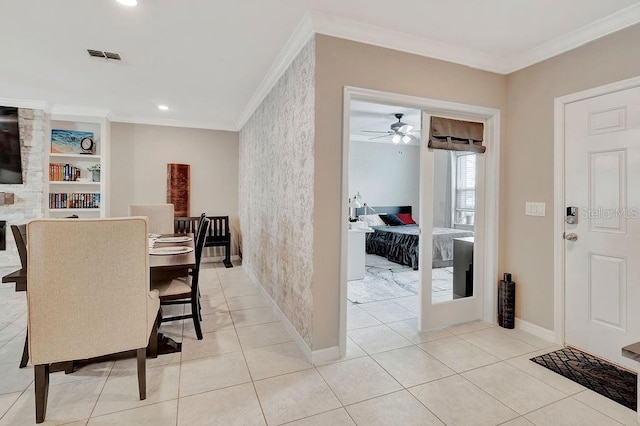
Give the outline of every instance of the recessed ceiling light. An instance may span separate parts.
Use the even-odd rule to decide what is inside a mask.
[[[158,105],[158,109],[163,110],[161,111],[165,111],[169,110],[169,107],[166,105]]]
[[[117,0],[117,2],[126,6],[130,6],[130,7],[138,5],[137,4],[137,0]]]

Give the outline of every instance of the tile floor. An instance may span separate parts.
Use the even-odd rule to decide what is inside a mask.
[[[220,265],[204,264],[202,274],[204,341],[196,341],[191,322],[163,324],[163,331],[183,343],[183,353],[162,356],[148,362],[147,375],[148,396],[145,401],[138,401],[134,359],[126,359],[89,365],[72,374],[56,373],[52,374],[46,424],[101,425],[354,425],[582,425],[635,424],[637,414],[528,360],[534,355],[555,349],[552,344],[526,333],[477,322],[421,334],[416,331],[417,301],[415,297],[348,307],[348,353],[344,360],[316,365],[309,364],[241,267],[226,269]],[[0,289],[0,425],[28,425],[34,423],[33,368],[18,369],[26,324],[25,293],[15,293],[11,285],[1,284]]]

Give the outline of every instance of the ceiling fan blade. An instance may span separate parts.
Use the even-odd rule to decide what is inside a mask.
[[[376,131],[362,130],[362,132],[371,133],[379,133],[392,134],[392,132],[388,131]]]
[[[370,138],[368,139],[371,140],[377,139],[381,138],[391,136],[391,134],[386,134],[384,135],[378,136]]]

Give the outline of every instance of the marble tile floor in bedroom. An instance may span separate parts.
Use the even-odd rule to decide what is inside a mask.
[[[348,281],[348,300],[358,304],[391,300],[395,300],[400,303],[417,303],[417,299],[420,271],[415,271],[410,267],[392,262],[381,256],[367,253],[365,262],[366,268],[364,279]],[[432,273],[433,282],[432,286],[433,300],[437,302],[453,300],[453,267],[433,268]]]
[[[475,322],[423,334],[416,333],[416,309],[411,303],[384,302],[348,306],[348,355],[342,360],[314,365],[307,362],[260,292],[240,267],[226,269],[221,265],[203,264],[202,277],[204,341],[197,341],[190,321],[163,324],[164,331],[183,344],[183,352],[149,360],[147,367],[147,400],[138,401],[134,359],[88,365],[69,375],[52,373],[46,424],[103,425],[280,425],[484,425],[554,425],[573,424],[588,425],[635,424],[636,413],[529,361],[529,357],[555,349],[552,344],[526,333]],[[25,293],[15,293],[9,284],[0,284],[0,425],[28,425],[34,423],[33,367],[18,369],[26,325]]]

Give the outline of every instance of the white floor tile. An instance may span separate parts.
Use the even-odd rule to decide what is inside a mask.
[[[63,424],[84,419],[88,419],[104,385],[104,379],[88,379],[75,382],[56,385],[49,387],[47,407],[45,418],[47,424]],[[35,424],[35,393],[34,389],[27,389],[0,420],[0,425],[22,425]]]
[[[152,404],[178,398],[180,364],[170,364],[146,369],[146,400],[139,400],[139,393],[137,372],[133,370],[112,371],[105,384],[92,415],[97,416]]]
[[[0,364],[0,395],[5,394],[24,391],[34,380],[34,374],[33,367],[29,366],[21,369],[19,367],[19,358],[13,362],[9,363]]]
[[[485,351],[503,360],[535,351],[535,347],[530,345],[503,332],[498,331],[496,327],[482,330],[459,335],[459,337],[479,347]]]
[[[515,418],[520,415],[459,375],[456,375],[412,388],[408,390],[447,425],[495,425]]]
[[[260,295],[253,295],[255,296],[231,297],[226,299],[230,311],[263,307],[269,306],[269,302],[264,296]]]
[[[357,424],[374,426],[401,425],[405,426],[416,425],[444,425],[436,416],[417,400],[407,390],[402,391],[382,396],[352,405],[346,407],[348,412]]]
[[[463,373],[464,377],[521,415],[525,414],[566,397],[566,395],[535,378],[504,362],[494,364]]]
[[[351,330],[383,324],[381,322],[358,306],[354,305],[348,309],[347,318],[347,330]]]
[[[180,397],[187,396],[209,391],[250,382],[251,380],[247,366],[242,352],[234,352],[232,353],[182,362],[181,366],[180,385]]]
[[[385,324],[415,344],[424,343],[444,338],[453,337],[454,335],[444,329],[422,332],[418,332],[418,321],[417,318],[405,320],[402,321]]]
[[[601,395],[591,390],[588,389],[574,395],[573,398],[590,407],[625,425],[635,425],[639,424],[637,412],[632,410]]]
[[[407,347],[372,355],[372,358],[397,380],[400,384],[406,388],[438,379],[455,374],[455,372],[416,346]]]
[[[538,426],[574,425],[578,426],[598,426],[619,425],[619,423],[607,416],[572,398],[566,398],[525,415],[525,418]]]
[[[456,372],[462,372],[494,363],[499,361],[499,359],[475,346],[457,337],[438,339],[418,346]]]
[[[167,401],[155,404],[113,413],[102,416],[90,418],[88,424],[90,426],[116,426],[125,425],[148,426],[172,426],[176,424],[178,399],[173,400]]]
[[[334,426],[355,426],[355,424],[344,408],[338,409],[319,414],[286,424],[289,426],[325,426],[329,425]]]
[[[178,425],[184,426],[197,425],[223,425],[254,426],[265,425],[265,421],[252,383],[240,385],[203,393],[179,399]]]
[[[8,394],[0,395],[0,419],[17,400],[20,396],[22,392],[12,393]]]
[[[245,350],[253,348],[291,341],[292,338],[280,322],[271,323],[245,327],[237,328],[237,334],[243,349]]]
[[[305,357],[294,341],[285,343],[244,350],[245,357],[253,380],[257,380],[312,368],[314,366],[306,361]]]
[[[228,287],[223,289],[226,298],[260,295],[260,290],[256,285],[250,284],[252,285],[236,286]]]
[[[197,340],[197,338],[184,338],[182,344],[182,361],[185,361],[200,358],[209,357],[215,355],[238,351],[241,349],[239,341],[237,337],[235,329],[231,328],[212,332],[203,333],[203,340]]]
[[[385,325],[381,325],[348,331],[348,336],[361,348],[368,353],[372,354],[412,345],[412,343]]]
[[[373,302],[359,305],[362,309],[383,323],[394,322],[412,318],[416,318],[417,314],[408,310],[401,306],[391,301],[383,301],[379,302]]]
[[[235,327],[243,327],[262,324],[270,323],[279,321],[278,317],[276,316],[271,307],[263,307],[261,308],[257,308],[235,311],[231,312],[231,314]]]
[[[474,321],[450,327],[449,326],[446,330],[455,335],[459,335],[488,328],[492,327],[491,325],[482,321]]]
[[[343,405],[353,404],[368,399],[396,391],[401,389],[399,383],[374,361],[369,357],[364,357],[318,367],[318,370],[335,393]]]
[[[340,403],[318,372],[312,369],[266,379],[254,382],[259,399],[268,424],[280,424],[304,418],[340,407]]]
[[[501,424],[500,426],[534,426],[534,424],[527,420],[527,419],[523,417],[519,417],[517,418]]]
[[[204,315],[215,313],[229,312],[229,309],[225,299],[212,299],[208,297],[204,296],[200,298],[201,310],[201,314]]]

